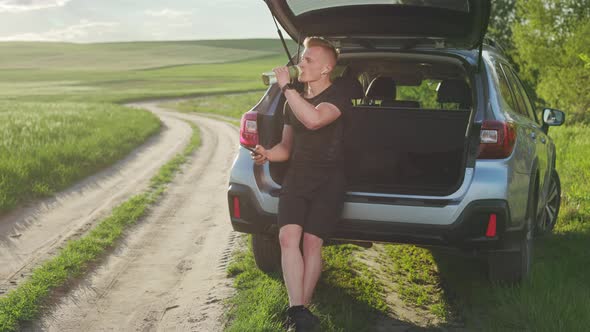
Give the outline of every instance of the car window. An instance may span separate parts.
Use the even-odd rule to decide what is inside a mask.
[[[409,86],[397,85],[397,100],[408,100],[415,101],[419,102],[422,108],[430,108],[435,109],[439,106],[436,100],[437,93],[436,88],[440,81],[438,80],[423,80],[419,86]]]
[[[463,80],[457,79],[444,80],[436,79],[423,79],[419,85],[396,85],[396,97],[391,99],[376,99],[371,104],[375,106],[412,108],[421,109],[454,110],[463,110],[468,109],[472,106],[471,91],[468,82]],[[446,84],[447,88],[440,92],[440,86]],[[460,80],[463,84],[457,84]],[[450,89],[448,85],[453,85]],[[460,87],[464,88],[461,91]]]
[[[501,64],[502,68],[508,80],[511,89],[515,98],[516,102],[518,108],[516,110],[519,114],[529,118],[534,119],[529,113],[525,101],[525,95],[523,95],[521,90],[518,84],[518,80],[513,73],[510,67],[506,64]]]
[[[501,67],[499,62],[494,62],[494,77],[497,88],[498,86],[499,98],[499,102],[501,103],[503,108],[507,107],[513,110],[513,111],[518,112],[517,104],[514,97],[507,79]]]
[[[526,111],[528,117],[538,122],[536,116],[534,112],[534,107],[528,95],[524,86],[512,68],[504,67],[504,68],[512,79],[511,80],[516,87],[516,89],[522,97]]]

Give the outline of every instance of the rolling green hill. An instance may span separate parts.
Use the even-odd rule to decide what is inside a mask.
[[[159,42],[141,42],[81,44],[34,42],[14,42],[0,43],[0,99],[30,101],[120,102],[137,99],[197,95],[216,93],[261,90],[265,88],[260,81],[260,73],[285,63],[287,58],[279,40],[269,39],[253,39],[249,40],[222,40]]]
[[[252,40],[221,40],[199,41],[147,42],[137,42],[82,44],[42,42],[8,42],[0,43],[0,69],[46,69],[89,70],[128,70],[191,64],[225,63],[282,54],[282,46],[279,40],[265,39],[254,39]]]
[[[156,117],[149,113],[112,104],[138,99],[217,94],[230,92],[261,91],[265,88],[260,79],[260,73],[287,62],[280,41],[269,39],[227,40],[82,44],[35,42],[12,42],[0,43],[0,120],[0,188],[0,213],[13,208],[16,204],[40,196],[48,195],[69,185],[75,181],[113,163],[158,130],[159,126]]]

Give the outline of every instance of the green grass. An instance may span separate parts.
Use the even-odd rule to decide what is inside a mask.
[[[263,57],[283,52],[280,40],[262,39],[245,40],[225,40],[183,41],[99,43],[89,44],[81,44],[46,42],[0,42],[0,69],[30,69],[39,68],[96,70],[94,71],[143,69],[178,65],[223,63]]]
[[[230,94],[207,96],[200,97],[180,102],[175,104],[171,104],[170,106],[181,111],[188,112],[205,113],[240,119],[242,115],[258,103],[262,97],[264,93],[263,91],[257,91],[246,93]]]
[[[321,318],[322,331],[373,331],[375,321],[387,310],[383,296],[383,288],[371,274],[366,266],[353,257],[358,247],[350,245],[324,247],[323,251],[324,265],[322,277],[317,286],[311,310]],[[287,295],[280,273],[267,275],[256,268],[253,257],[248,243],[246,249],[237,252],[232,262],[228,267],[228,275],[235,278],[234,285],[237,290],[237,295],[229,300],[226,331],[280,331],[286,318],[286,310],[288,306]]]
[[[243,40],[237,41],[151,42],[92,44],[36,43],[0,43],[0,99],[53,102],[60,101],[121,103],[125,101],[165,97],[198,96],[234,92],[244,92],[264,89],[260,79],[260,74],[278,65],[285,64],[287,59],[278,40]]]
[[[106,249],[114,246],[127,227],[137,222],[146,212],[151,204],[155,202],[165,190],[166,186],[173,178],[174,174],[186,160],[189,155],[200,145],[200,137],[198,129],[193,125],[193,134],[189,143],[184,150],[160,168],[159,173],[152,178],[150,188],[144,192],[134,196],[114,209],[111,215],[102,221],[85,236],[79,239],[69,241],[64,248],[53,258],[34,270],[29,279],[0,299],[0,331],[16,331],[21,323],[36,318],[44,301],[49,298],[55,289],[66,286],[68,282],[74,278],[82,276],[90,264],[97,261]]]
[[[285,310],[288,304],[286,289],[284,287],[282,280],[278,274],[272,275],[266,275],[255,267],[254,259],[251,251],[247,250],[236,251],[233,261],[228,267],[228,275],[235,277],[234,286],[237,290],[236,296],[232,298],[229,303],[229,310],[226,315],[231,324],[227,326],[226,331],[236,332],[247,331],[280,331],[284,320]],[[242,238],[243,245],[249,245],[249,239]]]
[[[433,258],[428,250],[414,246],[408,245],[385,245],[380,257],[383,269],[387,278],[386,283],[394,286],[392,291],[398,293],[405,305],[414,310],[425,311],[443,321],[450,319],[449,305],[446,301],[439,274]]]
[[[40,101],[72,101],[121,103],[126,101],[169,97],[198,96],[234,92],[245,92],[265,89],[259,75],[270,68],[284,63],[284,58],[279,56],[224,64],[192,65],[145,70],[113,71],[57,70],[52,69],[8,70],[0,72],[0,98],[13,100]]]
[[[126,155],[134,148],[159,130],[160,122],[152,113],[108,104],[61,103],[56,104],[44,103],[28,103],[0,102],[0,213],[12,208],[19,203],[32,198],[50,195],[107,166]]]

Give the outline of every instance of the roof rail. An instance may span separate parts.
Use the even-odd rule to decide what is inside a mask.
[[[496,41],[490,37],[486,36],[485,36],[483,40],[483,43],[496,49],[501,52],[504,56],[506,54],[505,49]]]

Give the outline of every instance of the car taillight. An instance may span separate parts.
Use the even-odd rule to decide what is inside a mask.
[[[243,115],[241,119],[240,132],[240,144],[246,146],[251,147],[255,147],[258,143],[257,118],[257,112],[249,111]]]
[[[491,213],[493,214],[490,214],[487,227],[485,236],[489,238],[492,238],[496,236],[497,228],[497,222],[496,224],[497,217],[495,213]]]
[[[515,125],[511,122],[507,122],[491,120],[485,120],[482,125],[480,135],[480,141],[478,159],[502,159],[508,157],[512,153],[517,137]]]
[[[241,214],[239,197],[235,196],[233,198],[233,214],[235,218],[241,218]]]

